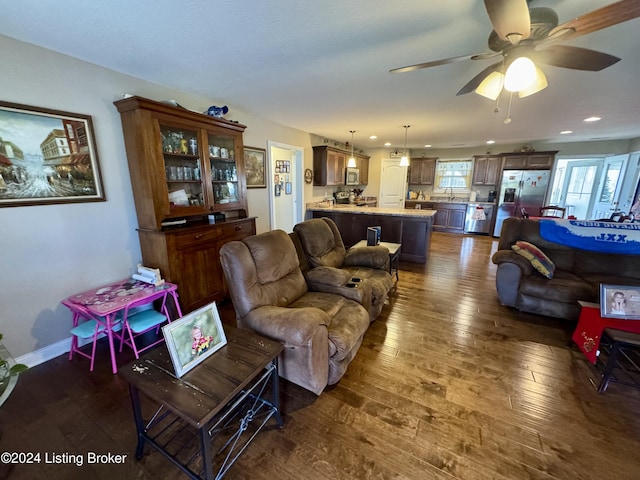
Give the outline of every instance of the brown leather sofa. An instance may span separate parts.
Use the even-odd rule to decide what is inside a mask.
[[[300,268],[298,254],[290,236],[282,230],[275,230],[236,241],[226,243],[220,250],[221,262],[237,317],[237,323],[240,328],[247,328],[272,339],[282,342],[285,348],[279,359],[279,373],[282,377],[319,395],[326,386],[337,383],[356,354],[369,324],[369,312],[359,303],[366,300],[361,297],[354,300],[340,294],[323,291],[310,291]],[[348,295],[366,294],[366,289],[343,287]]]
[[[579,300],[598,303],[600,284],[625,285],[640,285],[640,256],[602,253],[577,249],[545,240],[539,235],[539,221],[532,219],[509,218],[504,221],[499,240],[498,247],[492,258],[493,263],[497,265],[496,278],[496,285],[498,296],[502,304],[525,312],[572,320],[576,320],[580,313]],[[551,279],[546,278],[535,270],[527,259],[513,251],[511,246],[520,240],[532,243],[545,253],[555,263],[555,270]]]
[[[375,320],[381,312],[388,294],[393,286],[392,276],[389,272],[389,252],[385,247],[375,246],[345,249],[341,235],[334,221],[328,218],[315,218],[300,223],[294,226],[294,234],[299,238],[299,243],[307,263],[308,269],[303,268],[303,272],[310,286],[318,286],[324,284],[342,284],[350,278],[357,278],[362,280],[364,286],[370,286],[371,290],[370,305],[365,305],[370,314],[371,321]]]

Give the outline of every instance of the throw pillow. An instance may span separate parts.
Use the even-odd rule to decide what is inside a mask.
[[[511,246],[512,250],[529,260],[534,269],[550,280],[552,278],[555,270],[555,264],[538,247],[528,242],[519,240],[515,244]]]

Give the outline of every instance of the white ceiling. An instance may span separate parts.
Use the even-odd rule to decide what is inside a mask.
[[[227,118],[233,119],[233,107],[308,132],[339,141],[349,141],[349,130],[356,130],[354,145],[361,148],[380,147],[386,140],[401,148],[404,143],[404,124],[409,124],[409,147],[420,148],[427,143],[436,148],[483,145],[490,138],[500,144],[577,142],[599,139],[624,139],[640,137],[640,18],[565,42],[622,57],[622,61],[600,72],[584,72],[543,65],[550,87],[528,98],[513,98],[510,124],[504,124],[509,98],[504,96],[499,114],[494,113],[495,103],[473,93],[456,97],[457,90],[496,59],[460,62],[402,74],[388,73],[393,68],[433,60],[489,51],[486,42],[492,27],[481,0],[245,0],[111,0],[98,2],[82,0],[0,0],[0,33],[130,75],[214,99],[216,104],[233,106]],[[613,2],[609,0],[531,0],[531,7],[551,7],[558,13],[560,23]],[[582,119],[592,115],[602,116],[602,121],[587,125]],[[574,130],[572,135],[558,135],[561,130]],[[367,139],[373,133],[379,137],[375,142]]]

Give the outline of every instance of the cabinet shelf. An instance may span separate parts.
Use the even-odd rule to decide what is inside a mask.
[[[180,159],[199,160],[200,157],[197,155],[186,154],[182,153],[177,153],[165,152],[162,154],[166,157],[174,157],[178,159]]]

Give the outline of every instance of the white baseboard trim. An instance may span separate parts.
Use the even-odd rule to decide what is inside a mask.
[[[68,352],[70,351],[71,341],[72,337],[67,338],[33,352],[15,358],[16,363],[21,363],[26,365],[29,367],[34,367]],[[82,346],[92,341],[92,339],[79,339],[79,346]],[[103,334],[98,337],[100,338],[105,335]]]

